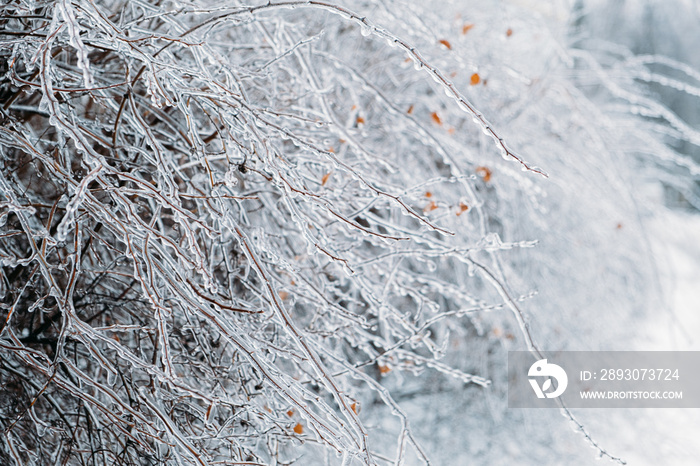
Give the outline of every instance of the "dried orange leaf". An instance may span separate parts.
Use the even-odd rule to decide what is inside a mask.
[[[491,178],[492,174],[491,170],[489,168],[482,166],[476,168],[476,173],[480,176],[481,176],[484,181],[485,182],[489,182]]]
[[[351,108],[351,111],[353,111],[357,109],[357,105],[353,105]]]
[[[471,75],[470,82],[471,85],[478,85],[481,80],[481,79],[478,73],[475,73]]]
[[[436,112],[432,112],[431,115],[432,121],[439,125],[443,124],[442,123],[442,121],[438,114]]]
[[[513,34],[513,30],[510,28],[508,28],[506,32],[506,36],[509,37]]]
[[[458,216],[465,212],[469,209],[469,206],[461,202],[460,201],[459,208],[459,209],[456,214]]]
[[[359,124],[363,124],[365,123],[365,119],[363,117],[359,116],[356,118],[356,122],[359,126]]]
[[[294,410],[291,409],[286,412],[286,414],[290,417],[292,417],[294,414]]]
[[[462,27],[462,34],[465,35],[469,32],[469,30],[473,28],[475,26],[471,23],[465,23]]]
[[[325,186],[328,181],[331,174],[330,172],[323,175],[322,180],[322,186]]]
[[[354,401],[351,405],[351,407],[352,411],[356,414],[358,414],[357,405]]]
[[[425,197],[430,198],[433,196],[432,192],[428,191],[424,194]]]
[[[285,300],[288,298],[289,295],[290,294],[285,291],[281,291],[277,294],[279,294],[280,299]]]
[[[387,366],[381,365],[379,365],[378,368],[380,373],[382,374],[386,374],[390,372],[391,370],[391,368]]]
[[[303,433],[304,430],[302,425],[299,423],[297,423],[294,427],[293,429],[295,433],[299,435]]]
[[[449,50],[453,49],[452,48],[450,42],[444,39],[439,40],[439,42]]]
[[[431,201],[429,204],[424,207],[423,211],[425,212],[429,212],[434,210],[438,208],[438,206],[435,202]]]
[[[414,105],[410,105],[407,111],[407,114],[413,114],[414,109]]]

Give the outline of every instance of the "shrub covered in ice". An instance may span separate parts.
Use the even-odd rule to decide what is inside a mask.
[[[665,138],[698,147],[698,133],[646,94],[638,81],[656,82],[698,97],[698,74],[661,57],[622,57],[569,48],[558,32],[527,10],[509,6],[504,17],[495,6],[414,5],[408,10],[401,2],[252,2],[20,1],[2,5],[0,169],[0,292],[3,304],[0,363],[3,464],[278,464],[337,455],[346,464],[401,463],[407,456],[428,460],[398,399],[412,387],[427,391],[437,377],[487,389],[491,375],[480,369],[492,349],[509,347],[514,339],[534,350],[533,331],[547,341],[558,338],[546,325],[528,327],[528,307],[541,283],[555,280],[562,294],[536,302],[535,323],[546,321],[546,313],[588,295],[581,282],[615,287],[620,294],[635,294],[652,282],[647,255],[630,252],[645,242],[635,228],[638,197],[630,191],[661,174],[690,201],[697,167]],[[396,428],[376,426],[377,413],[395,417]]]

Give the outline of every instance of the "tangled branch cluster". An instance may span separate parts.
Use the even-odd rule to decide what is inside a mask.
[[[53,1],[6,1],[0,17],[2,66],[0,149],[0,261],[3,319],[0,337],[0,422],[3,432],[2,464],[284,464],[315,445],[344,457],[344,464],[402,461],[407,452],[424,457],[404,414],[382,381],[390,372],[436,370],[463,382],[487,385],[488,381],[440,363],[452,328],[471,325],[465,315],[516,304],[502,283],[495,252],[531,243],[503,244],[488,211],[490,171],[471,162],[469,154],[444,131],[426,84],[415,78],[426,70],[465,112],[451,130],[480,127],[509,158],[518,158],[449,80],[405,42],[346,9],[322,2],[292,2],[225,8],[210,3]],[[394,448],[374,443],[362,413],[384,403],[401,422]],[[395,48],[363,39],[368,33],[389,41]]]

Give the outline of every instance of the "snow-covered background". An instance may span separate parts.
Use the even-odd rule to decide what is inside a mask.
[[[506,0],[484,21],[499,31],[511,28],[519,49],[502,60],[516,70],[542,81],[519,96],[534,112],[514,132],[519,144],[532,142],[527,152],[544,158],[535,161],[552,175],[541,187],[547,194],[545,221],[534,256],[541,259],[525,267],[539,295],[526,305],[538,346],[553,350],[700,350],[700,217],[697,210],[697,168],[689,179],[663,169],[649,159],[665,157],[650,147],[641,150],[634,140],[649,137],[667,144],[692,163],[700,160],[697,136],[700,125],[700,100],[698,92],[700,61],[700,3],[689,1],[548,1]],[[498,381],[482,402],[469,389],[425,397],[412,406],[416,416],[427,416],[421,430],[427,437],[434,428],[437,464],[599,464],[598,455],[560,412],[541,410],[507,410]],[[693,465],[700,456],[700,409],[669,409],[605,410],[572,410],[603,448],[633,465],[673,464]],[[625,63],[659,60],[630,81]],[[661,136],[666,130],[660,127],[682,127],[691,141]],[[455,2],[456,10],[472,13],[478,7],[468,2]],[[503,343],[503,350],[524,349],[523,341]],[[648,112],[652,102],[662,105],[672,121],[664,120],[658,107]],[[496,365],[487,369],[497,381],[504,368]],[[655,117],[659,127],[636,126]],[[666,57],[677,68],[665,67]],[[559,150],[542,155],[554,145]]]

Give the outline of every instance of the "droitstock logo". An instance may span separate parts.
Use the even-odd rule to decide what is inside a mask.
[[[530,368],[528,372],[529,382],[538,398],[556,398],[563,394],[567,387],[568,383],[568,377],[565,371],[558,365],[547,362],[547,359],[542,359],[535,362]],[[556,379],[556,389],[552,392],[548,392],[552,387],[552,378]],[[537,379],[531,377],[548,377],[543,381],[541,388]]]

